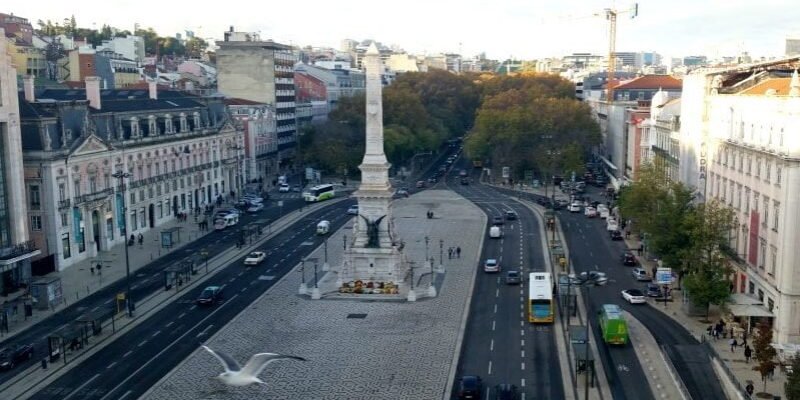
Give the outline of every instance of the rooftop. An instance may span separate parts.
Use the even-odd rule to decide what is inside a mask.
[[[648,89],[678,90],[682,89],[682,80],[681,80],[669,75],[645,75],[629,80],[620,82],[619,84],[614,87],[614,90],[625,90]]]

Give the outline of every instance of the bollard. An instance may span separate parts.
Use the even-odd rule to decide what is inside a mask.
[[[41,368],[46,370],[47,368],[47,361],[46,359],[42,359],[41,362]]]

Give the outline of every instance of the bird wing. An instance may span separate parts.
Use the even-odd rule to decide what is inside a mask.
[[[236,372],[241,370],[241,368],[237,362],[237,361],[225,353],[215,351],[204,345],[202,347],[211,354],[219,360],[223,365],[226,371],[231,372]]]
[[[255,377],[261,373],[268,364],[274,361],[284,359],[292,359],[302,361],[307,361],[304,358],[295,356],[284,355],[273,353],[259,353],[252,356],[247,362],[242,369],[242,373]]]

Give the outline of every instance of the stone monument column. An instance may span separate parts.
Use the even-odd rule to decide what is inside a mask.
[[[361,174],[361,183],[354,195],[358,198],[359,212],[354,225],[351,245],[345,255],[345,263],[349,262],[348,268],[339,268],[339,280],[346,281],[356,280],[401,283],[405,277],[405,264],[399,248],[400,242],[393,230],[391,209],[392,191],[388,176],[389,165],[384,152],[384,142],[382,114],[382,83],[381,78],[382,66],[378,50],[373,42],[366,53],[364,61],[366,69],[366,148],[364,157],[360,166]]]

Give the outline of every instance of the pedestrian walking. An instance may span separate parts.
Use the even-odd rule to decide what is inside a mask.
[[[748,383],[745,388],[746,391],[749,396],[752,396],[754,391],[754,387],[752,383],[753,382],[748,381]]]
[[[642,256],[643,252],[643,244],[640,243],[640,245],[637,250],[638,255],[641,256]]]
[[[752,349],[747,345],[745,345],[744,355],[745,357],[745,362],[748,363],[749,363],[749,361],[752,356]]]
[[[448,248],[448,259],[452,259],[453,251],[452,247]]]
[[[94,267],[91,267],[90,265],[90,269],[91,275],[94,275]]]
[[[457,258],[461,259],[460,258],[461,250],[460,246],[456,248],[456,252]]]
[[[729,343],[731,347],[731,352],[735,352],[735,348],[737,347],[737,341],[735,338],[731,338],[729,342]]]

